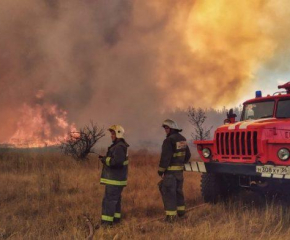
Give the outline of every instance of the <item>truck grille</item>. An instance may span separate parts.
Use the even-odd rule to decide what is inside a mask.
[[[216,142],[217,152],[219,155],[223,155],[228,156],[226,155],[239,156],[249,156],[256,155],[258,154],[257,135],[257,131],[236,131],[234,132],[222,132],[216,133]]]

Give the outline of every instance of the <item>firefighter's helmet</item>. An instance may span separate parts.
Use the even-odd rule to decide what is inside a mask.
[[[114,131],[116,133],[116,137],[119,138],[124,138],[124,134],[125,132],[124,128],[120,125],[113,125],[108,128],[109,131]]]
[[[166,126],[172,129],[176,130],[180,132],[183,130],[179,128],[176,122],[170,119],[167,119],[163,122],[162,127],[165,127]]]

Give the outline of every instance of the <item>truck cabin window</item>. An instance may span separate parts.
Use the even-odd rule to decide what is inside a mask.
[[[269,118],[273,117],[274,108],[275,102],[273,101],[267,101],[263,102],[259,102],[255,103],[247,104],[244,105],[244,112],[242,120],[253,120],[265,118]]]
[[[286,100],[282,100],[278,101],[276,116],[278,118],[290,118],[290,99],[284,99]]]

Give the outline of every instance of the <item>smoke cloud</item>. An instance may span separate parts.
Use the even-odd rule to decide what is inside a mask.
[[[67,112],[68,120],[80,127],[92,119],[105,126],[118,123],[124,125],[131,143],[135,144],[153,139],[159,140],[163,138],[163,131],[159,128],[163,119],[174,115],[177,109],[184,109],[191,105],[205,107],[222,106],[238,99],[255,79],[255,73],[260,66],[266,63],[273,67],[281,63],[281,53],[289,50],[288,44],[290,36],[288,29],[290,24],[289,16],[290,6],[286,0],[277,2],[272,0],[245,1],[231,0],[210,1],[188,0],[178,1],[162,0],[158,1],[108,0],[91,1],[87,0],[0,0],[0,85],[1,89],[0,100],[1,133],[0,142],[6,141],[16,132],[23,115],[23,105],[35,106],[36,95],[40,90],[44,93],[43,102],[57,106]],[[187,120],[184,114],[183,119]]]

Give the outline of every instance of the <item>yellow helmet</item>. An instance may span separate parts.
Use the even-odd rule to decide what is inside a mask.
[[[114,131],[116,133],[116,137],[119,138],[124,138],[124,134],[125,132],[124,128],[120,125],[113,125],[107,129],[110,131]]]

